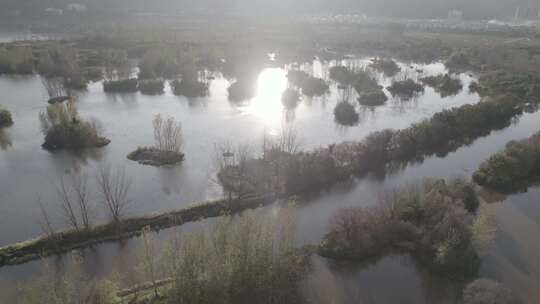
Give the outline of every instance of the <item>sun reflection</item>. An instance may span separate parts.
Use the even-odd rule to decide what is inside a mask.
[[[256,95],[249,104],[245,107],[244,111],[255,116],[265,123],[270,124],[278,123],[282,120],[283,106],[281,100],[283,93],[287,87],[287,83],[286,72],[280,68],[266,68],[259,74],[257,82],[257,90]]]

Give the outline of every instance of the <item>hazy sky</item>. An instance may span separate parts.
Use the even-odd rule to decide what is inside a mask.
[[[361,12],[373,15],[408,17],[422,17],[429,18],[445,16],[450,9],[459,9],[464,11],[466,17],[473,18],[489,18],[505,16],[512,16],[517,6],[532,7],[540,7],[540,0],[154,0],[150,1],[146,0],[0,0],[0,6],[3,10],[8,7],[13,9],[38,10],[48,7],[62,7],[66,4],[76,2],[85,4],[93,10],[107,9],[113,9],[121,11],[137,10],[170,12],[201,10],[219,12],[228,11],[257,14],[274,13],[282,14],[287,13],[308,13]]]

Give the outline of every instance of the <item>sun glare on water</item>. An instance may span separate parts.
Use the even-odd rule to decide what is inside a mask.
[[[280,122],[283,114],[283,107],[281,99],[283,93],[287,87],[287,82],[286,73],[283,69],[277,68],[266,68],[258,75],[256,96],[251,100],[250,104],[245,107],[245,112],[255,116],[263,122],[267,124],[275,124]]]

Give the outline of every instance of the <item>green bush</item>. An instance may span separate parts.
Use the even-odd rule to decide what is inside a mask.
[[[173,283],[166,296],[170,303],[215,303],[218,298],[220,303],[233,304],[253,303],[254,299],[259,303],[304,303],[301,287],[309,265],[305,255],[294,248],[294,234],[295,226],[293,210],[284,210],[276,217],[266,217],[249,213],[234,219],[227,217],[209,228],[182,235],[182,242],[170,250],[170,262],[166,267],[172,271]]]
[[[309,97],[321,96],[327,93],[329,89],[328,85],[324,80],[320,78],[310,77],[305,84],[301,87],[302,91],[303,94]]]
[[[13,123],[12,117],[11,113],[7,110],[1,107],[0,108],[0,128],[3,127],[11,126]]]
[[[522,141],[512,141],[508,143],[503,151],[492,156],[480,165],[479,169],[473,174],[473,180],[480,185],[495,190],[502,192],[511,192],[526,189],[528,185],[537,181],[540,177],[540,132]]]
[[[118,303],[120,299],[116,295],[118,288],[111,280],[103,280],[97,281],[84,274],[81,258],[75,255],[69,255],[65,272],[57,272],[48,265],[45,265],[43,274],[27,281],[22,284],[20,292],[16,302],[18,304],[63,303],[98,304],[111,304]]]
[[[229,86],[228,91],[228,96],[229,100],[234,102],[238,102],[251,99],[256,95],[256,86],[255,82],[248,80],[238,80]]]
[[[185,96],[191,98],[202,97],[207,96],[208,92],[208,86],[206,83],[195,80],[182,79],[181,81],[175,80],[171,82],[171,86],[175,95],[180,96]]]
[[[358,94],[375,90],[380,90],[381,88],[378,84],[376,80],[369,75],[366,71],[362,71],[355,74],[355,78],[354,87]]]
[[[282,96],[282,102],[285,108],[288,109],[292,109],[296,108],[300,100],[300,95],[297,91],[293,89],[287,88],[284,92]]]
[[[421,82],[434,88],[436,92],[440,93],[441,97],[452,96],[458,94],[462,90],[463,86],[462,82],[458,79],[453,78],[448,74],[443,75],[427,77],[420,79]],[[473,91],[479,89],[473,85]],[[468,88],[471,90],[471,87]]]
[[[126,79],[114,81],[106,81],[103,83],[104,91],[108,93],[132,93],[137,92],[139,88],[138,85],[138,80],[134,78],[132,79]]]
[[[348,85],[353,85],[356,79],[356,76],[354,72],[343,66],[334,66],[330,68],[329,73],[330,78],[335,81],[341,85],[347,86]]]
[[[287,77],[290,84],[297,88],[301,89],[303,94],[309,97],[321,96],[328,92],[329,88],[328,84],[322,79],[310,76],[310,75],[302,71],[292,70],[288,72]]]
[[[295,70],[289,70],[287,74],[287,78],[290,84],[291,84],[295,87],[300,88],[304,86],[311,77],[309,74],[303,71]]]
[[[459,69],[457,70],[465,69],[469,68],[471,65],[468,55],[463,52],[461,52],[457,51],[457,52],[452,53],[450,57],[448,58],[446,62],[446,66],[452,69]]]
[[[424,92],[424,87],[420,84],[416,83],[413,79],[407,79],[402,81],[394,81],[391,86],[387,88],[393,96],[399,96],[403,98],[410,98],[417,94]]]
[[[10,48],[0,47],[0,74],[29,74],[33,73],[34,67],[33,56],[31,48],[23,47],[18,47]]]
[[[43,148],[50,150],[61,149],[70,149],[74,150],[79,149],[97,147],[102,147],[110,143],[111,141],[101,136],[98,128],[96,122],[89,122],[81,120],[79,116],[73,100],[63,103],[59,103],[48,105],[46,113],[40,113],[39,117],[41,122],[42,128],[45,138]]]
[[[321,243],[319,253],[324,256],[336,259],[346,259],[363,260],[379,257],[397,252],[410,254],[434,272],[460,280],[477,276],[480,262],[472,243],[472,231],[470,217],[477,210],[467,211],[464,201],[471,193],[473,186],[461,181],[427,180],[419,185],[406,187],[393,192],[375,207],[345,209],[336,214],[330,230]]]
[[[336,106],[334,110],[334,117],[336,122],[342,125],[347,126],[352,126],[358,123],[359,119],[359,115],[356,111],[354,106],[348,102],[344,101],[345,102],[339,102]]]
[[[501,304],[522,304],[522,302],[516,294],[498,282],[487,279],[477,279],[466,286],[463,292],[463,304],[488,304],[492,303]]]
[[[383,58],[377,58],[372,61],[372,62],[369,66],[369,67],[378,71],[384,73],[385,76],[392,77],[402,70],[401,69],[395,61],[391,59]]]
[[[374,90],[372,91],[365,92],[361,94],[360,95],[358,99],[358,100],[361,105],[370,106],[379,106],[384,104],[388,99],[388,98],[385,93],[381,90]]]
[[[140,91],[142,94],[151,95],[157,95],[164,94],[164,81],[162,80],[139,80],[138,86]]]

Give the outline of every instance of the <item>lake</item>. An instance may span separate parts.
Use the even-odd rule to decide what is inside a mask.
[[[390,128],[405,128],[444,109],[479,102],[479,96],[468,93],[468,86],[476,77],[466,73],[458,75],[465,87],[458,95],[443,98],[428,86],[423,94],[410,100],[391,98],[385,105],[376,108],[359,106],[354,93],[341,89],[332,81],[328,95],[316,98],[304,98],[294,111],[284,110],[280,95],[287,88],[286,69],[270,65],[258,75],[257,94],[252,100],[238,104],[228,101],[227,88],[232,81],[219,74],[210,82],[210,94],[207,98],[190,99],[174,96],[168,87],[162,96],[147,96],[139,94],[104,94],[101,82],[94,83],[78,97],[77,104],[81,117],[98,119],[111,144],[102,149],[75,154],[67,152],[47,152],[40,147],[43,141],[38,115],[45,110],[47,97],[39,77],[14,77],[0,76],[0,90],[3,94],[2,105],[12,112],[15,125],[0,132],[0,246],[42,234],[38,198],[49,211],[56,228],[66,227],[60,216],[56,187],[62,175],[75,171],[87,173],[92,187],[98,166],[122,167],[133,180],[130,196],[133,200],[129,213],[134,215],[166,210],[221,196],[223,191],[215,181],[214,146],[225,141],[251,144],[254,150],[260,149],[264,137],[276,137],[283,125],[293,124],[300,134],[303,150],[350,140],[359,140],[374,131]],[[524,115],[509,128],[495,132],[443,157],[434,156],[383,178],[370,176],[344,185],[339,185],[298,207],[298,244],[315,243],[326,233],[331,216],[340,208],[372,205],[383,189],[420,180],[425,177],[469,177],[482,161],[503,147],[508,140],[528,137],[538,130],[539,113]],[[427,274],[407,256],[389,256],[368,267],[341,267],[321,258],[314,258],[314,270],[306,284],[306,295],[323,300],[322,295],[332,296],[336,303],[395,303],[398,298],[401,303],[452,303],[457,295],[458,286]],[[538,295],[534,287],[540,277],[540,265],[535,258],[540,244],[532,238],[540,222],[540,209],[534,204],[538,189],[533,189],[527,193],[511,196],[503,202],[490,205],[495,209],[500,227],[494,249],[483,258],[482,274],[499,280],[516,290],[526,289],[523,294],[529,300]],[[141,145],[151,145],[153,141],[152,119],[157,113],[175,118],[183,124],[185,161],[178,166],[159,168],[143,166],[126,159],[126,155]],[[135,264],[138,238],[123,242],[102,245],[84,251],[85,267],[89,273],[102,276],[116,270],[129,273]],[[399,63],[402,71],[393,77],[374,73],[380,85],[388,86],[393,79],[416,78],[445,73],[446,69],[440,62],[428,65]],[[41,267],[40,261],[0,269],[0,291],[13,292],[12,284],[37,272]],[[360,115],[360,122],[354,127],[344,127],[335,122],[333,112],[335,104],[348,98]],[[315,76],[327,79],[330,66],[338,64],[360,68],[369,64],[368,57],[328,63],[317,61],[299,67]],[[94,215],[96,221],[106,220],[106,215],[97,208]],[[63,260],[60,256],[46,259],[61,268]],[[182,230],[196,229],[201,223],[187,224]],[[165,240],[174,228],[161,233],[159,237]],[[260,212],[266,212],[276,207],[269,207]],[[100,198],[93,193],[94,202]]]

